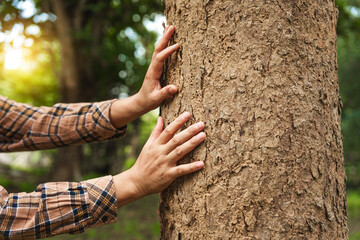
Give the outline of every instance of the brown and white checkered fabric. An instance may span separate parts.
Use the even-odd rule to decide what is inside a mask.
[[[113,222],[117,220],[117,211],[115,187],[111,175],[78,183],[68,182],[59,182],[40,184],[33,193],[16,193],[10,194],[0,185],[0,239],[36,239],[48,237],[63,233],[77,234],[82,232],[89,227],[93,227]],[[52,107],[34,107],[16,102],[0,96],[0,152],[23,151],[55,148],[65,146],[96,141],[101,141],[121,137],[126,133],[126,126],[120,129],[114,128],[109,119],[110,106],[114,100],[95,103],[63,104],[58,104]]]

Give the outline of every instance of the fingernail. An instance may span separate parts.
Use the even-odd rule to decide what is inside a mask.
[[[199,161],[196,163],[196,167],[200,167],[199,168],[204,166],[204,162],[203,161]]]
[[[188,112],[184,112],[183,114],[183,118],[186,119],[188,119],[190,117],[190,113]]]
[[[198,134],[197,138],[200,140],[204,140],[206,136],[207,135],[203,132],[202,132]]]
[[[198,129],[200,129],[204,127],[204,123],[203,122],[200,122],[196,123],[195,127]]]
[[[174,44],[170,47],[175,48],[176,48],[180,46],[179,43],[175,43],[177,44]]]
[[[172,94],[173,94],[177,92],[177,88],[175,86],[171,86],[168,88],[168,92]]]

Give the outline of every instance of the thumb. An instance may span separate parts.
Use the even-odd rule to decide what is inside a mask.
[[[175,94],[178,90],[176,86],[174,85],[170,85],[163,87],[160,91],[159,97],[161,102],[166,99],[169,98]]]
[[[147,142],[148,143],[150,144],[156,140],[162,132],[163,128],[163,119],[162,117],[158,117],[157,123],[156,124]]]

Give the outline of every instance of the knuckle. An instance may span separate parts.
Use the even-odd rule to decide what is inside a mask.
[[[168,127],[166,127],[164,131],[164,134],[167,135],[171,135],[172,133],[171,129]]]
[[[196,133],[196,128],[193,126],[192,126],[188,128],[188,132],[193,135],[194,134]]]
[[[183,152],[182,148],[178,147],[176,149],[175,147],[175,152],[177,156],[181,156],[183,153]]]
[[[174,138],[173,136],[172,143],[175,145],[180,145],[181,143],[180,139],[176,136]]]
[[[199,143],[199,139],[195,136],[196,137],[193,137],[190,141],[192,144],[197,145]]]
[[[155,57],[155,61],[162,62],[162,59],[161,54],[157,54]]]
[[[183,168],[181,167],[179,167],[179,169],[178,167],[176,171],[178,176],[186,175],[185,174],[185,172]]]
[[[157,44],[154,49],[154,52],[159,52],[160,50],[160,48],[158,44]]]
[[[157,54],[157,52],[155,50],[152,56],[151,62],[153,62],[154,61]]]
[[[181,126],[184,124],[184,118],[182,117],[180,117],[176,119],[176,125]]]

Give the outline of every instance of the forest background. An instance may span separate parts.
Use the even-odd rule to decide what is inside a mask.
[[[165,19],[160,0],[122,0],[102,1],[98,0],[60,1],[65,14],[60,16],[54,0],[0,0],[0,94],[20,102],[24,102],[37,106],[49,106],[69,99],[66,83],[64,63],[61,58],[67,43],[64,39],[70,38],[75,50],[67,61],[76,63],[81,93],[78,100],[98,101],[116,98],[123,98],[134,94],[140,87],[151,58],[155,43],[159,38],[163,28],[162,23]],[[73,166],[60,163],[61,151],[56,150],[7,154],[0,153],[0,184],[10,192],[32,192],[39,183],[57,180],[77,181],[119,172],[131,167],[135,161],[154,125],[158,114],[158,109],[129,124],[127,136],[122,139],[105,143],[94,143],[78,147],[79,155],[75,161],[78,167],[75,172]],[[342,128],[345,160],[350,239],[360,239],[360,0],[335,0],[339,10],[339,17],[337,29],[338,39],[338,70],[340,89],[343,104],[342,119]],[[119,209],[119,219],[117,223],[89,230],[82,234],[73,236],[67,235],[59,236],[52,239],[160,239],[160,227],[157,211],[159,199],[157,195],[152,195]],[[64,25],[71,34],[67,37],[59,28],[58,19],[66,20],[70,24]],[[60,166],[64,171],[58,171]]]

